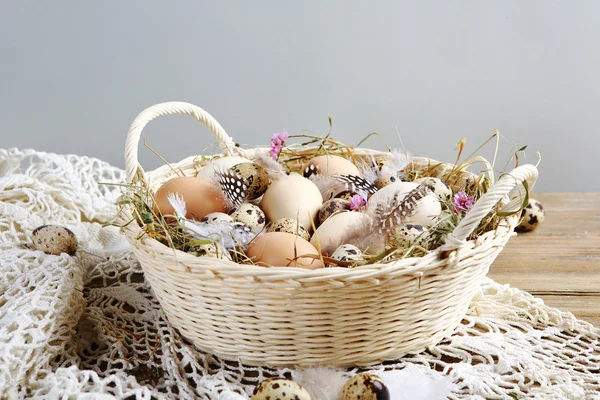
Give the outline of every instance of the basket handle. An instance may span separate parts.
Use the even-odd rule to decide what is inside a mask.
[[[526,181],[529,189],[533,188],[538,176],[538,171],[536,167],[530,164],[526,164],[516,168],[509,173],[504,175],[496,182],[492,188],[481,197],[467,213],[451,234],[448,235],[446,242],[442,247],[442,251],[450,251],[461,247],[467,238],[475,229],[481,221],[504,196],[508,195],[514,188]]]
[[[236,146],[234,141],[229,136],[222,127],[211,115],[201,108],[192,104],[184,102],[165,102],[150,107],[141,112],[135,119],[130,126],[126,141],[125,150],[125,161],[127,182],[133,183],[138,170],[144,171],[138,161],[138,146],[141,133],[147,124],[154,119],[160,116],[174,114],[190,115],[206,126],[209,130],[216,138],[221,151],[226,155],[230,155],[236,152]]]

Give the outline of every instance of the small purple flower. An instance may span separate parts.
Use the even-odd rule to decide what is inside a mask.
[[[359,211],[362,207],[366,205],[366,200],[360,195],[356,194],[350,198],[350,206],[351,210],[355,211]]]
[[[474,196],[468,196],[465,191],[460,191],[455,194],[453,204],[455,212],[457,213],[461,212],[462,214],[471,209],[474,203]]]
[[[285,142],[288,138],[288,133],[284,131],[276,133],[273,134],[270,142],[271,146],[270,153],[271,157],[275,160],[277,160]]]

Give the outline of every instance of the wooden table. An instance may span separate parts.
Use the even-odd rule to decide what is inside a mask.
[[[550,193],[531,195],[540,201],[546,210],[546,218],[543,224],[535,231],[518,235],[512,238],[491,267],[489,276],[500,283],[507,283],[514,287],[525,290],[542,299],[547,305],[571,312],[577,317],[600,327],[600,193]]]

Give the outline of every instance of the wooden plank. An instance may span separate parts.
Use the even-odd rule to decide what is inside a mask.
[[[600,296],[579,296],[557,295],[543,295],[537,296],[543,299],[546,305],[557,308],[563,311],[568,311],[573,313],[577,318],[582,319],[593,324],[595,326],[600,327]]]
[[[546,220],[536,231],[519,235],[511,240],[491,267],[489,276],[499,282],[528,291],[535,295],[544,299],[548,305],[572,312],[578,317],[600,326],[600,193],[551,193],[547,194],[533,194],[532,197],[540,201],[546,210]]]

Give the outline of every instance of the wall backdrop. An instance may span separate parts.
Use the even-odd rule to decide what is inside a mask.
[[[98,157],[120,167],[124,165],[123,149],[127,128],[138,112],[159,101],[180,100],[198,104],[216,117],[235,140],[251,145],[267,144],[271,134],[284,129],[293,134],[306,130],[325,135],[329,129],[328,116],[333,120],[333,136],[352,145],[371,132],[381,133],[394,148],[400,146],[399,135],[408,151],[441,160],[454,160],[456,143],[466,136],[468,152],[477,148],[498,128],[502,134],[497,165],[502,171],[512,150],[528,145],[520,159],[536,163],[538,151],[542,156],[537,191],[600,191],[597,135],[600,124],[600,2],[594,1],[326,1],[119,1],[85,2],[75,1],[3,1],[0,9],[0,148],[17,147]],[[213,142],[207,131],[188,117],[161,117],[146,130],[148,143],[171,162],[200,152]],[[140,159],[148,169],[157,167],[161,162],[146,149]],[[491,158],[494,146],[488,145],[481,153]],[[376,139],[366,143],[368,147],[382,148]]]

